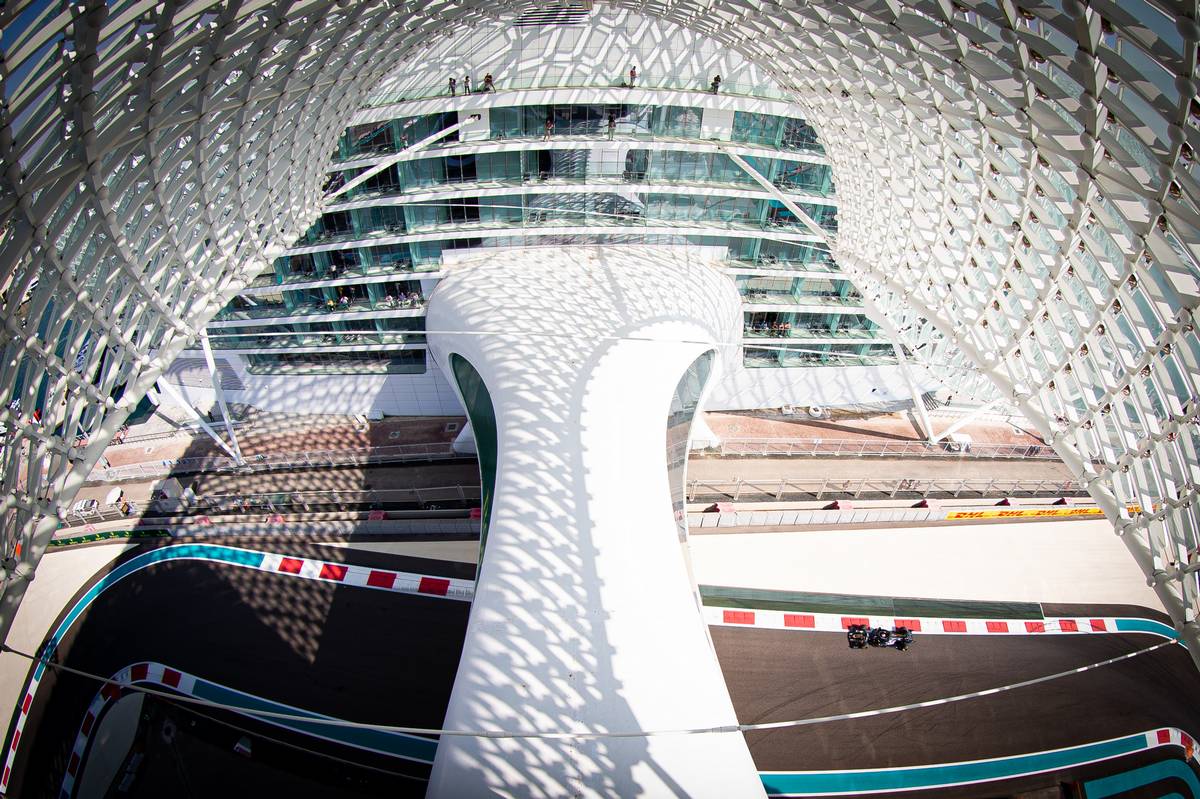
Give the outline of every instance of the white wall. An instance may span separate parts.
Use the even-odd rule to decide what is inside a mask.
[[[217,356],[231,363],[246,390],[226,390],[226,401],[250,405],[275,412],[309,413],[418,416],[460,415],[464,411],[439,367],[429,357],[426,374],[411,375],[336,374],[332,375],[258,375],[247,373],[242,358],[228,352],[222,352]],[[192,386],[177,386],[182,394],[199,408],[206,409],[214,402],[212,389]],[[185,352],[181,357],[194,357],[199,354]]]
[[[777,408],[784,405],[837,407],[900,401],[911,399],[898,366],[869,366],[770,368],[746,368],[740,365],[715,386],[705,410],[740,410],[760,408]],[[936,388],[939,384],[929,384],[926,389]]]
[[[726,141],[730,141],[732,137],[735,112],[733,108],[705,108],[703,113],[702,122],[701,138],[708,140],[715,139]]]

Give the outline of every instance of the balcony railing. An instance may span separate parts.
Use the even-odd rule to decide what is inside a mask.
[[[468,95],[459,89],[457,97],[536,89],[629,88],[627,75],[597,75],[563,78],[558,76],[507,78],[502,76],[495,81],[495,92],[475,91]],[[440,81],[435,84],[387,89],[374,93],[367,101],[366,106],[373,108],[397,103],[451,96],[447,81]],[[647,74],[638,76],[632,88],[647,90],[695,93],[712,93],[711,86],[704,78],[685,78],[680,76]],[[753,83],[730,80],[721,82],[718,94],[792,102],[795,97],[773,83]],[[477,88],[483,87],[480,77]]]
[[[408,195],[445,189],[470,190],[556,185],[569,186],[587,185],[608,186],[646,185],[670,188],[682,187],[704,189],[760,190],[758,184],[746,176],[741,177],[707,176],[703,175],[674,177],[666,175],[623,169],[617,172],[579,174],[576,169],[559,171],[531,171],[509,177],[447,176],[410,182],[404,181],[366,189],[359,186],[338,199],[330,208],[335,210],[340,204]],[[774,181],[775,185],[787,193],[833,200],[835,196],[833,189],[790,181]]]
[[[744,292],[743,297],[747,304],[802,305],[821,305],[828,306],[861,307],[863,303],[862,296],[843,296],[838,294],[824,293],[809,293],[778,292],[763,290],[752,289]]]
[[[705,144],[699,125],[689,129],[678,128],[655,131],[643,126],[619,121],[613,137],[613,142],[671,142]],[[778,142],[761,136],[742,136],[731,139],[730,144],[824,158],[824,147],[817,142],[805,141]],[[549,141],[608,139],[606,124],[576,123],[556,126]],[[510,141],[536,143],[544,140],[544,131],[515,130],[489,130],[485,138],[474,138],[464,143],[474,145],[484,142]],[[334,154],[332,164],[338,164],[393,155],[402,149],[392,144],[354,149],[343,156],[339,153]],[[445,149],[465,144],[452,136],[424,147],[422,151],[427,157]]]
[[[833,330],[827,327],[813,326],[793,326],[785,328],[778,328],[755,326],[744,326],[743,331],[744,338],[755,339],[822,338],[851,340],[874,339],[879,335],[876,330],[872,328],[856,327]]]
[[[872,457],[1060,460],[1052,447],[1041,444],[1010,444],[972,443],[966,446],[944,441],[934,444],[918,441],[889,441],[872,439],[767,438],[729,438],[718,440],[693,439],[690,446],[700,454],[712,456],[811,457],[845,457],[849,458]]]
[[[894,354],[884,355],[859,355],[851,353],[823,353],[807,352],[793,353],[775,350],[755,350],[747,346],[744,350],[744,366],[752,368],[801,367],[828,366],[888,366],[897,364]]]
[[[265,318],[310,316],[321,317],[354,312],[408,310],[419,310],[424,308],[425,300],[422,296],[414,299],[373,300],[361,299],[343,301],[331,299],[316,300],[290,307],[276,304],[255,306],[222,310],[213,321],[256,320]]]
[[[426,344],[425,333],[418,331],[359,331],[312,333],[284,333],[268,336],[246,334],[226,335],[213,331],[210,335],[213,350],[267,349],[292,350],[299,347],[358,347],[372,345],[389,345]]]
[[[509,231],[522,228],[587,227],[625,229],[634,228],[667,227],[679,232],[709,233],[713,231],[798,235],[807,240],[813,238],[811,232],[801,222],[760,222],[742,218],[703,220],[657,216],[646,217],[642,212],[608,212],[588,210],[570,210],[523,208],[521,214],[507,217],[493,217],[489,219],[417,221],[411,224],[404,235],[416,235],[438,232],[479,233],[490,230]],[[398,234],[372,233],[327,239],[317,243],[324,244],[335,242],[354,243],[359,246],[371,246],[373,241]],[[480,205],[476,210],[483,212],[495,209],[499,206]],[[296,249],[303,249],[316,244],[299,244]]]

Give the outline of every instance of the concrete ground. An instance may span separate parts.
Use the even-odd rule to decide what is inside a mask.
[[[79,589],[124,552],[134,547],[123,543],[117,543],[62,550],[49,550],[43,558],[20,606],[6,640],[7,645],[22,652],[36,654],[55,619],[69,600]],[[9,710],[16,706],[31,666],[29,660],[10,653],[0,653],[0,716],[6,728],[10,721]]]
[[[1109,522],[1069,520],[1021,524],[985,524],[944,527],[898,527],[881,530],[835,530],[691,536],[690,545],[694,571],[700,584],[840,594],[957,599],[1136,605],[1163,611],[1159,601]]]
[[[365,551],[405,556],[474,564],[478,561],[479,545],[478,540],[453,540],[449,541],[372,541],[330,542],[330,546],[343,547]]]
[[[836,412],[834,418],[826,420],[812,420],[801,410],[798,414],[790,416],[764,411],[730,412],[705,412],[704,419],[714,434],[723,439],[746,438],[790,439],[919,441],[923,440],[911,411],[852,418]],[[987,417],[974,420],[960,431],[969,435],[976,443],[1027,445],[1043,444],[1041,439],[998,418]],[[944,430],[961,417],[943,408],[930,413],[931,422],[937,432]]]
[[[924,479],[1041,480],[1067,481],[1074,479],[1063,462],[1049,460],[998,460],[967,458],[930,457],[920,458],[881,458],[877,457],[843,458],[817,458],[798,456],[794,457],[691,458],[687,468],[687,481],[725,482],[743,479],[777,483],[781,479],[879,480]]]
[[[242,424],[236,428],[239,444],[246,458],[261,453],[289,452],[313,452],[327,450],[355,450],[401,444],[453,442],[458,430],[447,430],[447,423],[457,424],[460,430],[466,417],[394,417],[363,426],[349,417],[267,413],[250,408],[235,414]],[[126,443],[110,445],[104,455],[112,466],[191,457],[228,457],[204,432],[165,421],[156,413],[144,425],[132,427],[125,436]],[[213,423],[224,437],[224,425],[218,421]],[[177,410],[171,412],[171,416],[181,419],[185,416]]]
[[[474,460],[412,463],[403,465],[365,468],[355,467],[271,471],[242,474],[232,473],[188,474],[177,477],[182,487],[192,487],[198,496],[235,494],[288,493],[311,491],[358,491],[372,489],[434,488],[459,485],[479,486],[478,464]],[[157,480],[142,480],[119,483],[126,500],[139,504],[147,501]],[[102,503],[113,485],[94,485],[79,490],[78,499],[94,498]]]

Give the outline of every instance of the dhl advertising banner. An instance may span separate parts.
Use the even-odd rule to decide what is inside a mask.
[[[1059,517],[1102,517],[1103,513],[1099,508],[1085,507],[1068,507],[1062,508],[1022,509],[1002,508],[973,511],[948,511],[944,517],[949,520],[960,519],[1030,518]]]

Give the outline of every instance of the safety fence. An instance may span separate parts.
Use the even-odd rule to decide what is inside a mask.
[[[142,463],[93,469],[88,481],[115,482],[163,477],[169,475],[239,471],[246,472],[372,465],[417,460],[438,460],[459,457],[448,441],[439,443],[386,445],[372,448],[279,452],[253,455],[246,458],[244,466],[239,466],[232,458],[211,456],[191,458],[166,459]]]
[[[942,442],[934,444],[912,441],[893,441],[874,439],[766,438],[728,438],[720,440],[693,439],[692,447],[695,454],[719,456],[758,456],[925,457],[952,457],[1059,460],[1052,447],[1043,445]]]
[[[246,472],[385,464],[414,460],[431,460],[461,457],[447,441],[424,444],[399,444],[365,448],[265,453],[249,456],[240,468],[232,458],[213,456],[158,460],[126,465],[94,468],[88,481],[106,483],[159,478],[167,475],[239,471]],[[1034,445],[941,442],[931,445],[924,442],[839,439],[728,438],[720,440],[693,439],[692,450],[694,455],[724,457],[750,456],[871,457],[951,457],[1058,460],[1058,456],[1050,446]]]
[[[61,538],[52,539],[48,545],[52,547],[64,547],[110,540],[144,539],[151,538],[161,538],[170,536],[169,531],[158,529],[134,529],[132,530],[112,530],[96,532]]]
[[[717,512],[692,512],[687,515],[689,527],[694,530],[731,527],[774,527],[833,526],[845,524],[857,524],[920,523],[942,521],[1004,521],[1040,519],[1044,520],[1101,519],[1105,516],[1100,509],[1092,506],[1034,507],[998,507],[983,509],[938,507],[935,502],[926,507],[902,508],[877,507],[822,509],[764,510]]]
[[[72,511],[64,516],[63,526],[71,527],[139,517],[143,520],[212,515],[243,515],[262,519],[264,515],[367,510],[377,507],[386,508],[406,507],[435,510],[443,506],[460,508],[479,503],[481,487],[456,485],[421,488],[324,490],[203,495],[186,501],[179,499],[161,499],[149,502],[144,508],[134,508],[134,514],[126,515],[115,505],[102,506],[90,511]]]
[[[149,432],[131,432],[128,427],[121,428],[111,441],[111,445],[116,445],[140,443],[144,444],[152,442],[173,439],[184,433],[196,437],[204,435],[203,428],[197,423],[193,421],[178,422],[178,428],[166,429]],[[248,421],[230,420],[236,431],[251,425]],[[224,420],[219,420],[211,423],[224,430],[226,424]]]
[[[689,502],[816,500],[902,498],[1040,497],[1087,496],[1085,487],[1074,481],[969,478],[965,479],[927,478],[874,478],[852,479],[828,478],[740,479],[728,482],[692,480],[687,483],[687,498]]]

